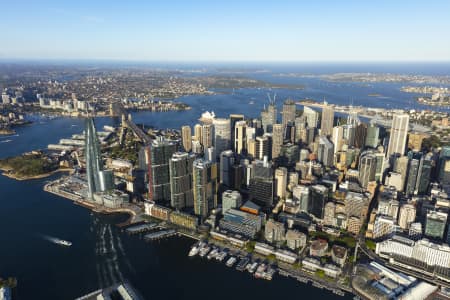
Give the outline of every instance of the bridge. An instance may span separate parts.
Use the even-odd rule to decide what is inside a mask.
[[[115,116],[122,116],[122,126],[126,128],[129,128],[139,140],[145,144],[150,144],[152,140],[150,138],[146,133],[133,122],[132,123],[131,117],[128,117],[128,114],[125,108],[122,103],[118,102],[112,102],[110,110],[111,110],[111,114]]]

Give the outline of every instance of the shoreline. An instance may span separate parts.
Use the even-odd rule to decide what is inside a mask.
[[[128,219],[120,223],[116,224],[116,226],[121,227],[131,225],[140,221],[141,220],[137,220],[137,213],[133,209],[125,207],[115,208],[109,208],[97,205],[86,200],[80,196],[67,193],[67,194],[63,192],[54,190],[50,186],[55,182],[50,182],[44,185],[43,190],[58,196],[64,199],[72,201],[73,204],[86,208],[93,212],[106,215],[109,214],[128,214]]]
[[[19,181],[24,181],[45,178],[58,173],[61,172],[69,172],[69,174],[73,173],[75,171],[72,169],[68,169],[62,168],[64,169],[59,168],[53,171],[46,173],[37,175],[29,176],[19,176],[14,173],[8,173],[14,170],[10,169],[0,167],[1,173],[3,176]]]

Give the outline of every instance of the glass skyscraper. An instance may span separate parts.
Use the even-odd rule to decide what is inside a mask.
[[[88,198],[93,199],[94,193],[101,191],[101,185],[102,181],[100,177],[103,165],[101,157],[100,147],[96,129],[92,118],[87,118],[85,122],[85,148],[86,170],[86,174],[88,186]]]

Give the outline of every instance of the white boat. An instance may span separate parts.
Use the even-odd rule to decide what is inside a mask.
[[[228,259],[226,263],[227,268],[228,267],[232,267],[235,263],[237,260],[235,257],[232,257]]]
[[[199,247],[198,247],[194,245],[191,249],[188,255],[190,257],[192,257],[198,254],[199,252]]]
[[[70,247],[72,244],[72,242],[60,239],[55,239],[55,243],[59,244],[60,245]]]

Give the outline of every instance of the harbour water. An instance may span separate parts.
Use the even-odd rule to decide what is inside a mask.
[[[61,175],[55,175],[50,178],[27,181],[16,181],[0,175],[0,276],[15,276],[18,280],[17,299],[71,299],[126,278],[149,300],[156,297],[167,299],[194,299],[210,297],[217,299],[241,299],[251,297],[257,299],[275,299],[281,296],[328,299],[351,299],[350,294],[343,298],[323,290],[278,276],[271,282],[256,280],[244,273],[238,272],[221,264],[195,258],[190,259],[186,256],[193,241],[180,236],[152,242],[146,242],[138,236],[119,231],[114,225],[124,220],[127,216],[115,215],[106,216],[94,214],[84,208],[42,190],[44,182]],[[139,112],[133,114],[134,122],[162,128],[177,128],[185,124],[194,125],[204,110],[214,110],[217,116],[224,117],[231,113],[242,113],[250,117],[257,117],[267,100],[268,89],[241,89],[232,94],[223,94],[208,96],[189,96],[178,99],[190,105],[192,109],[188,111],[159,113]],[[279,106],[286,97],[299,98],[312,97],[320,100],[325,96],[330,103],[348,104],[352,96],[355,105],[379,106],[404,107],[411,104],[412,94],[398,93],[398,88],[391,85],[382,89],[377,87],[376,92],[388,97],[382,101],[366,96],[373,92],[369,87],[355,87],[359,84],[341,84],[342,88],[318,81],[303,90],[276,89]],[[50,120],[38,118],[33,125],[17,128],[17,135],[0,138],[12,141],[7,143],[0,143],[0,159],[35,149],[44,149],[49,143],[57,143],[60,139],[82,131],[84,123],[82,119],[58,118]],[[44,236],[51,236],[73,242],[72,247],[64,247],[48,241]],[[113,123],[112,118],[96,118],[97,127]]]

